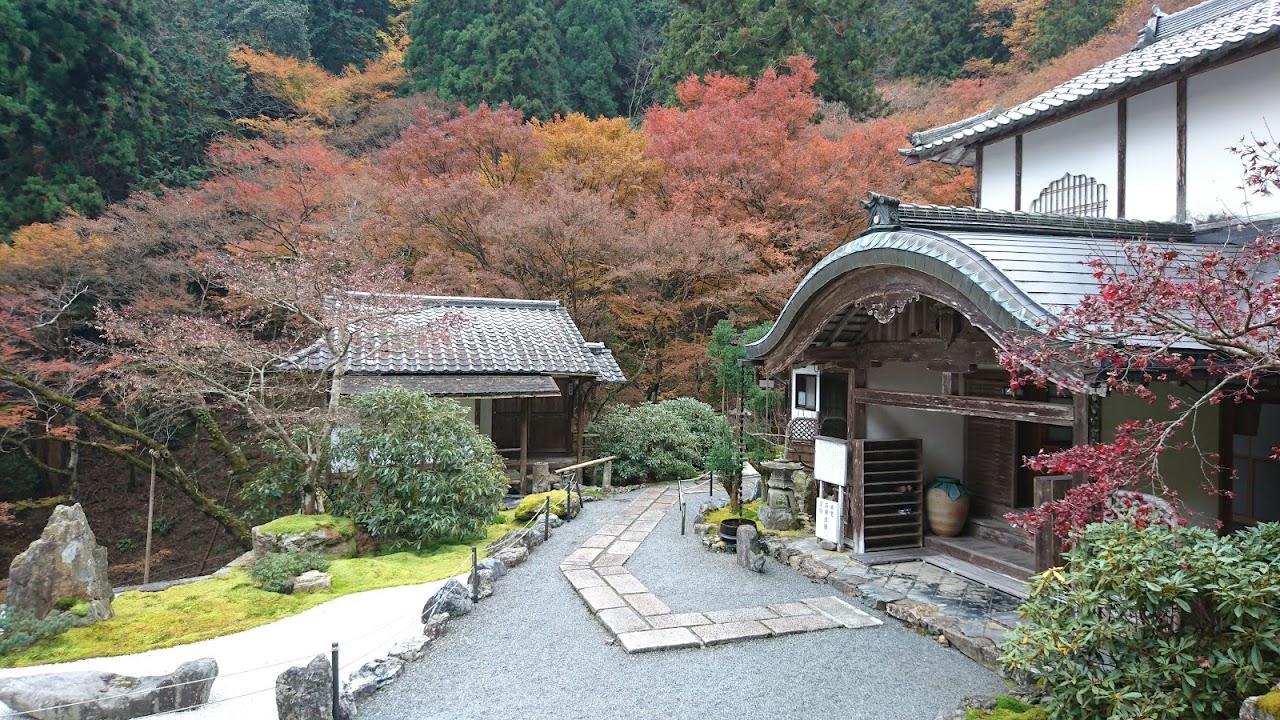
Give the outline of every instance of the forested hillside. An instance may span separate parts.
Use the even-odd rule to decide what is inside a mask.
[[[1128,48],[1150,7],[1111,0],[945,0],[750,2],[723,0],[450,0],[215,0],[0,0],[0,90],[0,393],[0,500],[80,490],[81,467],[132,478],[147,471],[154,450],[166,493],[241,539],[245,517],[284,496],[270,469],[310,461],[327,437],[309,414],[265,401],[269,364],[344,322],[326,310],[324,296],[342,289],[549,298],[563,302],[589,339],[609,342],[631,382],[598,401],[710,393],[705,350],[712,327],[726,318],[740,327],[773,319],[801,274],[866,223],[857,201],[870,189],[918,202],[971,203],[972,172],[928,163],[907,167],[897,153],[906,133],[1021,100]],[[317,387],[293,386],[293,405]]]

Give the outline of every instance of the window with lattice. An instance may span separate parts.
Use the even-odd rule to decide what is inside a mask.
[[[1106,217],[1107,189],[1105,184],[1097,182],[1095,178],[1081,174],[1075,175],[1069,173],[1049,184],[1030,205],[1030,212],[1063,214],[1092,217]]]

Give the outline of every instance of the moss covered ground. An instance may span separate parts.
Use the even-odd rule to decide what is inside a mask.
[[[470,559],[471,544],[448,544],[416,552],[405,552],[369,557],[333,560],[329,571],[333,577],[332,590],[300,595],[285,595],[260,590],[244,570],[234,570],[226,577],[207,579],[153,593],[125,592],[113,601],[115,617],[86,628],[73,628],[64,634],[49,638],[11,655],[0,656],[0,667],[17,667],[137,653],[224,636],[280,620],[345,595],[384,588],[429,582],[449,577]],[[514,527],[506,523],[510,514],[499,513],[497,522],[490,526],[487,537],[474,543],[482,549]]]
[[[758,520],[758,511],[763,504],[763,499],[743,504],[740,517],[753,520]],[[783,531],[768,530],[760,528],[761,534],[789,537],[799,537],[812,534],[811,529],[801,528],[795,530]],[[704,523],[717,525],[723,520],[734,516],[729,511],[727,507],[712,512],[705,515]]]
[[[971,708],[966,712],[965,720],[1048,720],[1048,715],[1043,708],[1033,707],[1011,696],[997,696],[995,700],[995,707],[989,710]]]
[[[323,514],[321,515],[295,515],[285,516],[274,520],[262,526],[261,531],[274,535],[298,534],[312,531],[321,528],[335,528],[343,538],[352,538],[355,533],[355,525],[352,520],[345,518],[338,518],[331,515]]]

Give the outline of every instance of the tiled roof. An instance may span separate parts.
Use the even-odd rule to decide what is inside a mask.
[[[1194,240],[1194,234],[1190,223],[1164,222],[1093,217],[1063,214],[1037,213],[968,207],[929,205],[902,203],[897,207],[901,225],[913,228],[940,230],[946,232],[961,230],[1003,231],[1039,235],[1078,235],[1093,238],[1129,238],[1144,237],[1165,240]]]
[[[1002,112],[998,108],[962,121],[909,136],[912,147],[901,151],[904,155],[964,165],[972,164],[972,154],[966,150],[971,144],[992,141],[1054,116],[1080,111],[1100,104],[1140,86],[1152,85],[1222,57],[1254,47],[1280,34],[1280,0],[1211,0],[1178,13],[1155,18],[1154,32],[1150,26],[1141,33],[1138,48],[1090,70],[1028,101]]]
[[[620,383],[626,381],[610,351],[602,344],[586,342],[566,309],[555,301],[423,296],[396,296],[385,303],[395,309],[378,322],[355,329],[345,371],[351,374],[399,374],[568,375],[592,377],[602,382]],[[333,359],[324,342],[319,341],[295,357],[295,362],[308,369],[323,370]],[[357,301],[378,304],[378,297],[359,296]]]
[[[487,397],[491,398],[508,397],[544,397],[561,395],[561,390],[552,377],[543,375],[476,375],[460,374],[438,375],[350,375],[345,377],[341,385],[341,393],[346,394],[359,394],[383,388],[398,387],[421,391],[434,396],[468,398]]]
[[[788,301],[768,334],[746,348],[749,358],[766,357],[791,330],[806,305],[821,295],[826,287],[846,274],[873,267],[905,267],[942,279],[971,302],[1000,330],[1042,330],[1056,321],[1057,313],[1098,292],[1099,284],[1087,262],[1098,257],[1116,265],[1125,263],[1124,239],[1078,235],[1031,235],[1025,232],[973,228],[943,232],[912,227],[871,228],[826,256],[805,276]],[[1186,242],[1175,245],[1183,253],[1193,253],[1209,247]],[[1152,246],[1161,244],[1158,238],[1150,239]]]

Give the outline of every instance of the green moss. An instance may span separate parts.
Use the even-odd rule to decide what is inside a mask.
[[[1258,709],[1275,717],[1280,717],[1280,688],[1276,688],[1270,692],[1258,698],[1257,705]]]
[[[14,512],[19,512],[27,510],[48,508],[65,503],[69,499],[65,496],[60,496],[22,500],[10,504]]]
[[[291,515],[276,519],[260,527],[262,532],[275,535],[298,534],[309,532],[321,528],[332,528],[338,531],[343,538],[352,538],[355,533],[355,524],[351,519],[339,518],[329,515]]]
[[[18,667],[131,654],[191,643],[240,632],[294,615],[338,597],[376,589],[431,582],[465,571],[470,559],[471,543],[438,546],[421,552],[403,552],[373,557],[333,560],[329,570],[334,579],[331,590],[300,595],[286,595],[260,590],[245,571],[237,569],[226,576],[204,580],[153,593],[129,592],[119,595],[113,603],[114,617],[86,628],[75,628],[15,653],[0,657],[0,667]],[[474,541],[484,557],[484,547],[504,535],[511,525],[491,525],[485,538]]]
[[[551,499],[551,512],[561,517],[566,516],[565,507],[566,493],[562,490],[555,490],[547,492],[527,495],[514,509],[514,519],[518,522],[526,522],[531,519],[543,508],[547,498]]]
[[[971,708],[966,711],[965,720],[1048,720],[1047,712],[1042,708],[1030,706],[1018,699],[1010,696],[996,696],[993,710],[986,710]]]
[[[746,519],[757,520],[757,515],[759,508],[763,505],[762,501],[756,501],[742,505],[740,514],[736,516],[730,513],[727,507],[716,510],[706,514],[703,521],[708,524],[718,525],[721,521],[734,517],[741,517]]]
[[[64,597],[55,602],[53,607],[60,611],[69,613],[82,618],[87,616],[91,607],[89,602],[81,598],[69,597]]]

